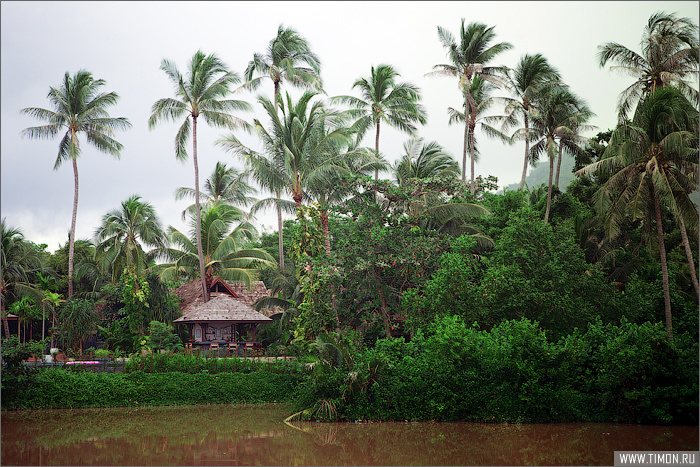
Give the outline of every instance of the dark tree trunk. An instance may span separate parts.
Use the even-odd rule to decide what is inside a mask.
[[[548,222],[549,215],[551,203],[552,187],[553,178],[554,164],[554,155],[550,153],[549,158],[549,169],[548,189],[547,202],[545,214],[544,219],[545,223]]]
[[[2,316],[2,320],[5,333],[5,337],[8,338],[10,337],[9,323],[7,317],[5,313],[5,291],[3,286],[2,291],[2,295],[0,298],[0,315]]]
[[[557,167],[555,179],[554,184],[555,186],[559,187],[559,182],[560,172],[563,155],[563,148],[560,141],[559,147],[559,151],[557,163]]]
[[[680,230],[682,239],[688,262],[691,278],[695,290],[696,296],[700,297],[700,293],[698,285],[698,281],[692,251],[690,247],[685,225],[682,215],[681,215],[679,211],[678,216],[680,224]]]
[[[664,296],[664,308],[666,320],[666,327],[669,341],[673,341],[672,326],[672,318],[670,298],[669,276],[668,273],[667,262],[664,239],[660,207],[658,195],[652,186],[651,190],[653,198],[656,222],[657,236],[662,272],[662,284]]]

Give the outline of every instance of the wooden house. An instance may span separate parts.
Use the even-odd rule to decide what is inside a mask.
[[[183,285],[173,292],[183,299],[180,305],[182,316],[174,321],[175,324],[183,324],[188,326],[193,344],[197,345],[237,343],[252,342],[256,340],[255,331],[256,324],[271,322],[270,318],[263,313],[273,314],[275,310],[259,312],[252,308],[253,303],[262,296],[270,294],[262,282],[255,283],[252,290],[248,290],[245,284],[225,281],[215,276],[209,286],[210,300],[204,303],[201,282],[198,278]]]

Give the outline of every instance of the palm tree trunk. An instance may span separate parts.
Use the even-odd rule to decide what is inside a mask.
[[[199,175],[197,153],[197,116],[193,116],[193,157],[195,177],[195,195],[196,217],[196,238],[202,287],[203,291],[203,299],[205,303],[209,300],[209,296],[206,281],[204,259],[201,235],[201,214],[199,198],[200,198],[199,189]]]
[[[554,155],[550,151],[549,158],[549,168],[548,191],[546,209],[544,218],[544,222],[547,223],[549,215],[551,203],[552,187],[553,176],[554,166]]]
[[[563,154],[563,147],[561,144],[561,140],[559,146],[559,151],[557,163],[557,167],[555,180],[554,185],[558,186],[559,188],[559,181],[560,171]]]
[[[375,144],[375,155],[378,159],[379,155],[379,146],[380,124],[380,120],[378,120],[376,125]],[[378,192],[375,188],[374,192],[375,202],[378,202]],[[375,181],[378,181],[378,169],[379,168],[375,169]]]
[[[466,171],[467,153],[467,149],[469,142],[469,123],[467,118],[465,118],[464,142],[463,147],[462,175],[462,181],[466,186]],[[466,117],[466,112],[464,116]]]
[[[652,185],[651,189],[653,197],[658,241],[662,272],[662,284],[664,296],[664,306],[666,321],[666,327],[669,341],[673,341],[672,328],[672,319],[670,297],[670,293],[669,280],[665,247],[663,233],[661,214],[658,195]]]
[[[281,208],[279,204],[279,200],[280,194],[278,191],[277,194],[278,201],[276,205],[278,226],[278,244],[279,260],[279,264],[280,270],[284,269],[284,260],[283,237],[283,226]]]
[[[2,319],[5,332],[5,336],[8,338],[10,337],[9,324],[7,317],[4,316],[4,310]]]
[[[77,214],[79,186],[79,182],[77,164],[77,159],[73,155],[72,160],[74,175],[74,193],[73,208],[69,244],[68,269],[68,299],[72,298],[73,293],[74,250],[75,236],[75,230]]]
[[[10,337],[9,324],[5,311],[5,307],[4,284],[1,291],[0,302],[0,315],[2,318],[3,325],[5,332],[5,337],[8,338]]]
[[[475,108],[471,118],[470,125],[470,143],[471,173],[471,181],[470,190],[472,195],[475,195],[476,190],[475,179],[475,158],[474,135],[475,129],[476,113]]]
[[[279,204],[279,200],[281,195],[280,191],[277,191],[276,194],[278,201],[276,205],[277,210],[278,228],[278,242],[279,264],[280,270],[284,269],[284,259],[283,236],[283,226],[281,208]],[[279,81],[273,81],[274,87],[274,106],[275,112],[277,115],[277,109],[279,93]]]
[[[375,153],[376,157],[379,157],[379,146],[380,124],[381,120],[378,120],[376,125],[375,144]],[[375,181],[378,180],[378,169],[379,168],[375,169]]]
[[[44,340],[45,336],[45,308],[46,302],[43,302],[42,305],[42,341]]]
[[[530,136],[529,131],[529,117],[527,113],[527,109],[525,109],[524,119],[525,131],[525,149],[524,164],[519,189],[523,190],[525,182],[529,160],[529,145],[530,141],[529,140]]]
[[[679,211],[678,216],[680,224],[680,230],[682,239],[688,262],[690,271],[691,279],[697,296],[700,297],[700,293],[698,283],[692,251],[690,247],[687,235],[685,224],[682,216]]]

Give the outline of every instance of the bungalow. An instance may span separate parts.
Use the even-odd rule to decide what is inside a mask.
[[[224,345],[232,343],[256,342],[256,325],[273,321],[265,313],[271,314],[275,310],[265,310],[261,313],[252,308],[253,303],[262,296],[271,294],[261,281],[255,284],[253,290],[249,291],[245,284],[225,281],[215,276],[209,285],[210,300],[204,303],[200,279],[193,280],[183,285],[173,292],[183,299],[180,305],[182,316],[174,321],[175,324],[183,324],[188,326],[193,344],[207,347],[213,343]]]

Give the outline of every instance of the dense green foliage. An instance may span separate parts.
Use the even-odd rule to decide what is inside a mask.
[[[484,422],[534,422],[613,421],[658,424],[694,424],[698,422],[698,344],[687,336],[679,336],[675,345],[668,344],[662,323],[604,325],[599,321],[560,340],[552,340],[537,324],[526,319],[505,321],[488,331],[467,325],[459,317],[445,317],[434,324],[425,336],[421,332],[407,343],[402,339],[382,339],[373,347],[338,365],[318,365],[296,402],[299,408],[312,408],[313,417],[346,420],[368,419],[399,420],[464,420]],[[325,413],[317,401],[323,401]]]
[[[154,373],[135,372],[110,374],[83,372],[70,372],[60,369],[48,369],[38,373],[35,384],[28,386],[24,391],[13,393],[7,398],[3,390],[3,408],[71,408],[158,405],[177,405],[252,402],[272,402],[286,400],[299,382],[299,377],[292,375],[280,375],[262,371],[247,373],[216,373],[201,372],[194,374],[177,372],[173,373]]]
[[[436,73],[461,79],[465,113],[449,108],[450,121],[465,123],[461,180],[456,179],[458,164],[435,143],[411,134],[404,157],[385,181],[378,178],[378,170],[390,168],[379,151],[379,120],[412,133],[424,122],[419,89],[393,81],[399,76],[389,64],[373,68],[371,80],[357,80],[364,99],[344,95],[324,102],[319,61],[296,31],[281,28],[274,42],[288,53],[256,55],[246,71],[249,90],[266,76],[273,80],[276,99],[258,98],[272,125],[253,120],[263,152],[252,151],[231,134],[218,142],[249,166],[240,175],[219,164],[200,201],[199,186],[188,192],[195,197],[190,235],[171,228],[165,237],[152,206],[134,195],[120,212],[107,213],[93,242],[73,239],[53,254],[23,238],[21,232],[2,223],[2,315],[5,338],[10,335],[9,311],[17,316],[13,338],[3,340],[2,408],[72,407],[294,400],[297,418],[519,422],[613,421],[664,424],[698,423],[698,209],[698,125],[697,94],[685,76],[697,72],[697,32],[690,21],[660,12],[648,20],[644,58],[612,42],[601,47],[600,61],[630,65],[640,80],[622,93],[619,125],[588,140],[581,136],[592,113],[541,55],[523,57],[517,69],[485,65],[511,44],[502,43],[483,49],[495,39],[493,27],[463,21],[458,41],[444,28],[437,29],[450,63],[435,66]],[[180,312],[173,290],[181,281],[202,279],[204,302],[213,277],[248,284],[261,278],[273,293],[254,304],[258,310],[278,305],[271,322],[255,330],[268,355],[294,355],[296,362],[274,362],[176,353],[190,336],[185,326],[172,327]],[[176,117],[186,118],[176,137],[176,158],[187,159],[185,144],[192,129],[195,172],[197,116],[215,126],[251,128],[228,112],[250,109],[245,102],[229,100],[229,86],[240,80],[213,55],[197,52],[184,82],[172,63],[164,59],[160,67],[178,84],[177,100],[163,99],[154,104],[149,125]],[[497,195],[497,177],[475,176],[476,126],[493,136],[518,126],[509,141],[525,141],[523,188],[527,164],[546,154],[549,160],[548,183]],[[52,344],[79,355],[94,336],[103,340],[102,356],[131,356],[121,375],[91,374],[84,369],[34,371],[21,361],[43,349],[33,347],[49,321]],[[251,208],[277,207],[280,232],[258,236],[249,216],[233,204],[246,205],[252,192],[246,184],[225,194],[234,178],[250,178],[272,195]],[[506,99],[505,118],[481,114],[489,100],[478,92],[482,77],[494,85],[505,78],[515,99]],[[281,77],[315,88],[297,100],[280,90]],[[559,174],[564,155],[573,156],[576,179],[565,189]],[[678,59],[656,64],[659,49],[679,52]],[[375,126],[375,149],[359,146],[370,127]],[[297,217],[282,224],[281,212],[294,205]],[[367,106],[372,102],[390,107],[382,118]],[[471,183],[466,178],[467,149],[471,157]],[[148,230],[139,229],[142,218],[152,219]]]

